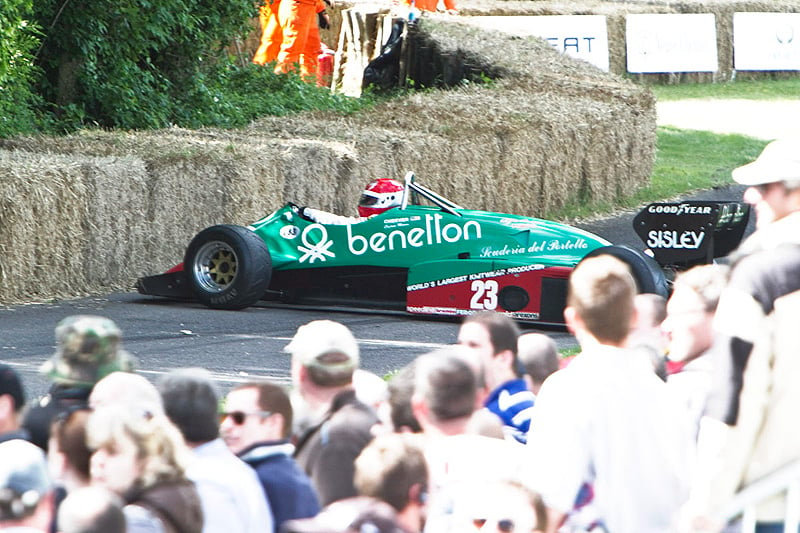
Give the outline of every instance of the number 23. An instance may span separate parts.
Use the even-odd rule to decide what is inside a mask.
[[[473,291],[473,295],[470,301],[470,309],[493,310],[497,309],[497,302],[498,284],[496,280],[474,280],[471,285],[471,290]]]

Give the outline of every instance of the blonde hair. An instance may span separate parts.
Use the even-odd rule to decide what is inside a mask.
[[[137,449],[137,456],[142,462],[143,467],[141,477],[135,481],[135,487],[146,488],[161,482],[182,479],[186,468],[189,452],[179,431],[166,416],[119,405],[110,405],[99,409],[91,415],[87,428],[87,441],[90,448],[94,450],[112,446],[124,438],[131,440]]]
[[[635,282],[628,266],[620,260],[610,255],[599,255],[581,261],[570,275],[567,305],[574,308],[583,321],[589,333],[602,342],[609,343],[619,343],[625,340],[629,334],[634,308],[634,299],[636,292]]]
[[[418,485],[417,499],[423,499],[420,493],[427,493],[429,472],[420,435],[409,433],[388,433],[375,437],[361,452],[355,461],[354,483],[360,495],[375,497],[392,505],[397,511],[401,511],[410,503],[412,486]]]
[[[702,302],[705,310],[710,313],[715,313],[722,291],[727,285],[729,270],[728,265],[716,264],[709,264],[705,265],[699,265],[678,274],[674,282],[674,288],[684,287],[695,292]]]

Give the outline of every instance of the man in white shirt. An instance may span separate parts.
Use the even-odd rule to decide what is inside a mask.
[[[573,510],[581,489],[589,485],[593,491],[592,509],[606,530],[616,533],[662,533],[671,530],[673,520],[687,496],[691,449],[681,412],[669,395],[664,382],[655,375],[649,362],[638,353],[623,348],[634,319],[635,284],[627,265],[610,256],[598,256],[581,262],[571,274],[565,318],[568,327],[580,343],[582,351],[568,366],[548,378],[537,395],[528,442],[530,463],[529,482],[541,494],[548,509],[548,532],[555,532]]]
[[[162,396],[166,414],[182,433],[187,444],[192,450],[193,456],[185,475],[196,484],[202,505],[204,517],[203,533],[220,532],[263,533],[273,531],[273,516],[265,493],[254,471],[245,463],[233,454],[219,436],[218,406],[218,396],[208,371],[198,368],[172,371],[159,381],[158,388]]]
[[[421,426],[424,439],[424,450],[430,476],[430,496],[425,530],[434,533],[451,530],[453,496],[467,483],[479,483],[517,478],[525,458],[525,447],[514,441],[469,433],[473,413],[479,408],[477,401],[477,377],[468,362],[464,346],[449,346],[421,356],[415,360],[415,383],[411,402],[413,414]]]
[[[661,325],[668,338],[667,383],[676,400],[687,409],[687,415],[693,424],[692,435],[697,438],[702,417],[705,413],[713,377],[713,369],[711,349],[713,345],[713,322],[718,302],[727,279],[728,267],[717,264],[696,266],[681,273],[676,277],[667,307],[667,316]]]

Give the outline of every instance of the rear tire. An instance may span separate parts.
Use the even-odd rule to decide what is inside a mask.
[[[634,248],[623,245],[613,245],[599,248],[588,253],[584,259],[601,255],[610,255],[625,262],[630,268],[640,293],[651,293],[660,295],[669,298],[669,289],[666,277],[660,266],[653,258]]]
[[[184,260],[184,267],[189,278],[191,289],[194,296],[206,306],[217,309],[236,310],[248,307],[261,299],[269,286],[272,271],[270,254],[266,244],[259,236],[245,227],[233,225],[217,225],[205,229],[194,237],[187,248]]]

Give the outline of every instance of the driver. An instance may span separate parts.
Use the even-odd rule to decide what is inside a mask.
[[[323,224],[350,224],[362,222],[368,218],[394,208],[401,205],[404,187],[400,182],[389,178],[378,178],[371,181],[363,192],[358,204],[359,217],[344,216],[307,207],[300,208],[300,214],[309,220]]]

